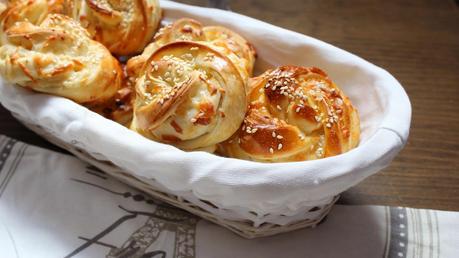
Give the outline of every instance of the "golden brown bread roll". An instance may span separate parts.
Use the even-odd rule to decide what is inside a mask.
[[[131,128],[150,139],[171,144],[185,150],[191,150],[204,149],[212,152],[216,144],[229,138],[239,127],[244,117],[246,106],[246,98],[244,82],[232,61],[208,45],[201,43],[186,41],[180,41],[168,44],[155,51],[147,61],[136,83],[136,97],[134,107],[134,117]]]
[[[90,39],[89,34],[75,21],[65,16],[57,14],[49,14],[38,26],[25,21],[16,23],[5,32],[8,43],[0,47],[0,73],[5,80],[36,91],[48,93],[69,98],[79,103],[89,105],[106,101],[114,96],[121,86],[123,75],[119,63],[102,44]]]
[[[104,45],[113,53],[117,55],[130,55],[140,53],[151,40],[159,25],[161,17],[161,12],[158,0],[123,0],[119,1],[111,0],[16,0],[9,3],[8,9],[2,15],[2,28],[4,32],[17,21],[27,21],[35,25],[39,25],[47,15],[51,13],[57,13],[66,15],[78,21],[89,33],[93,39],[100,42]]]
[[[330,80],[324,72],[317,68],[307,68],[291,66],[283,66],[273,70],[269,70],[260,76],[252,79],[250,83],[250,92],[248,96],[249,105],[247,113],[241,128],[227,141],[219,145],[219,151],[223,154],[231,157],[264,162],[284,162],[310,160],[337,155],[356,147],[359,141],[360,130],[358,113],[344,93]]]
[[[147,60],[155,50],[166,44],[177,41],[190,41],[210,43],[212,47],[227,56],[236,66],[245,80],[252,75],[253,67],[256,53],[254,49],[243,37],[232,31],[223,27],[217,26],[204,26],[200,23],[192,19],[186,18],[182,18],[160,29],[154,38],[154,42],[150,43],[145,49],[141,55],[131,58],[127,64],[127,69],[128,75],[135,77],[139,72]]]
[[[159,25],[161,17],[161,11],[158,0],[64,0],[64,14],[68,15],[81,23],[83,27],[87,29],[93,39],[102,43],[113,53],[117,55],[128,55],[140,53],[151,40]]]

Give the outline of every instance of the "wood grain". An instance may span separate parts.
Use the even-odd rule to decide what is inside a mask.
[[[343,194],[340,202],[348,204],[374,204],[452,210],[459,211],[459,9],[454,0],[330,0],[326,1],[300,0],[255,0],[233,1],[229,2],[232,10],[279,26],[317,38],[354,53],[387,70],[399,80],[407,91],[413,106],[413,115],[411,133],[407,146],[388,168],[373,176]],[[5,134],[30,143],[50,148],[50,145],[22,127],[2,109],[0,109],[0,134]],[[208,1],[198,0],[187,0],[182,2],[203,6],[207,5]]]

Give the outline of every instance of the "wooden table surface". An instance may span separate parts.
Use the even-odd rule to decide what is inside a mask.
[[[317,38],[354,53],[375,64],[384,68],[394,75],[406,89],[412,103],[413,113],[411,132],[407,146],[388,168],[373,176],[343,194],[339,202],[347,204],[371,204],[428,208],[459,211],[459,7],[454,0],[284,0],[234,0],[229,3],[232,10],[273,24]],[[11,117],[7,111],[0,107],[0,133],[33,144],[53,149],[58,149],[28,130]],[[204,6],[209,2],[205,0],[186,0],[181,2]]]

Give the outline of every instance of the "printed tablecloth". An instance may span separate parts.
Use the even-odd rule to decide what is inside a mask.
[[[336,205],[329,216],[317,228],[300,230],[271,237],[250,240],[244,239],[225,229],[186,212],[155,200],[140,192],[107,176],[101,171],[73,157],[32,146],[4,136],[0,136],[0,257],[47,257],[164,257],[213,257],[375,257],[459,257],[459,212],[453,212],[416,209],[397,207],[369,206],[350,206]]]

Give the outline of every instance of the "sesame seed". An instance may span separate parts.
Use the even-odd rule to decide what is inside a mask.
[[[300,107],[297,107],[295,111],[297,114],[300,110]]]
[[[273,130],[272,135],[272,137],[275,138],[276,136],[276,134]]]
[[[326,126],[327,128],[331,128],[331,124],[329,123],[327,123]]]
[[[193,59],[193,55],[189,53],[185,53],[187,54],[183,54],[181,57],[185,59]]]
[[[280,143],[279,143],[277,148],[278,150],[282,149],[283,145]]]
[[[192,118],[191,117],[190,122],[194,123],[198,120],[196,118]]]
[[[277,135],[276,138],[279,139],[283,139],[283,136],[279,135]]]
[[[269,151],[272,155],[274,152],[273,148],[269,148]]]
[[[275,107],[279,110],[282,110],[282,108],[278,105]]]

